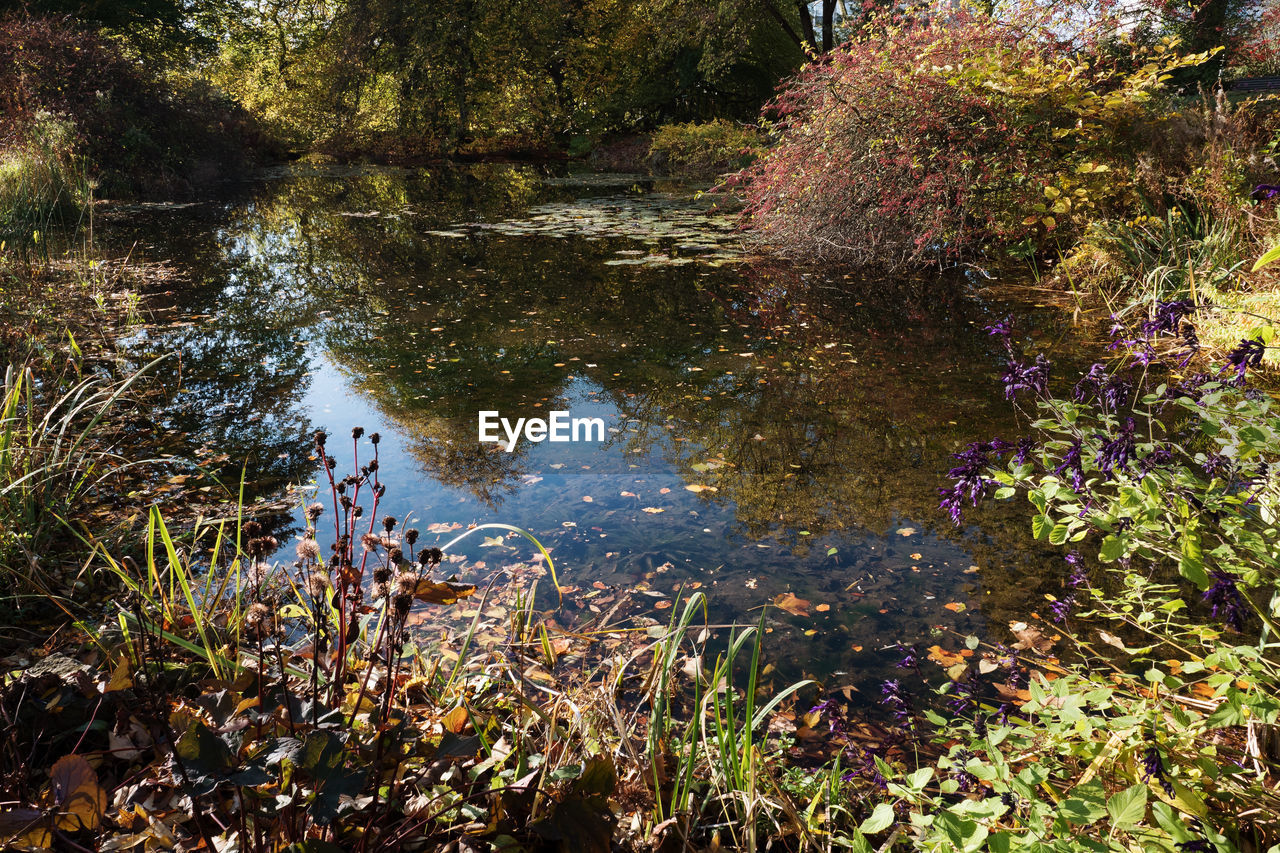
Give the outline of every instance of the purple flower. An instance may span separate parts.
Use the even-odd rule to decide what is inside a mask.
[[[884,704],[889,710],[891,717],[896,724],[908,732],[912,731],[913,721],[913,715],[910,698],[901,685],[899,681],[895,680],[887,680],[882,683],[881,691]]]
[[[1083,491],[1084,485],[1084,474],[1082,466],[1082,455],[1083,445],[1081,439],[1076,439],[1063,456],[1061,463],[1053,469],[1053,474],[1059,477],[1069,475],[1073,488],[1077,492]]]
[[[1249,367],[1256,368],[1260,366],[1267,347],[1261,341],[1250,339],[1242,339],[1239,344],[1228,356],[1229,363],[1235,367],[1237,375],[1236,382],[1242,382]]]
[[[1037,442],[1030,436],[1019,439],[1013,459],[1018,465],[1022,465],[1026,463],[1029,455],[1037,449]]]
[[[1103,444],[1096,457],[1095,462],[1101,470],[1109,470],[1115,473],[1127,468],[1135,453],[1135,434],[1136,426],[1133,417],[1127,417],[1116,436]]]
[[[1124,379],[1110,375],[1103,364],[1095,363],[1090,370],[1076,385],[1073,390],[1073,399],[1077,402],[1084,402],[1092,397],[1097,399],[1105,410],[1116,412],[1132,391],[1132,384]]]
[[[1155,305],[1152,318],[1141,324],[1142,333],[1151,338],[1165,332],[1172,334],[1179,333],[1184,319],[1191,315],[1196,310],[1196,306],[1189,300],[1167,301],[1169,302],[1158,301]]]
[[[964,450],[951,456],[963,463],[949,470],[947,476],[956,482],[952,487],[938,489],[941,496],[940,508],[948,512],[954,524],[960,524],[966,499],[975,507],[995,481],[988,476],[988,470],[997,458],[1011,446],[997,438],[989,442],[972,442]]]
[[[1168,780],[1159,749],[1155,742],[1150,742],[1148,747],[1143,751],[1142,762],[1144,772],[1143,781],[1156,780],[1168,796],[1172,797],[1175,793],[1172,783]]]
[[[1005,318],[983,328],[989,335],[999,337],[1006,350],[1012,353],[1013,348],[1012,343],[1012,316],[1006,316]]]
[[[1212,615],[1220,619],[1230,628],[1237,631],[1243,631],[1245,618],[1245,603],[1237,585],[1239,578],[1231,573],[1218,570],[1211,573],[1214,582],[1202,596],[1203,601],[1210,606]]]
[[[1005,386],[1006,399],[1014,400],[1019,392],[1025,390],[1041,396],[1046,392],[1051,362],[1042,354],[1038,354],[1034,363],[1029,365],[1016,361],[1011,361],[1003,378]]]
[[[1252,199],[1260,201],[1273,199],[1280,194],[1280,186],[1267,184],[1258,184],[1254,189],[1251,194]]]

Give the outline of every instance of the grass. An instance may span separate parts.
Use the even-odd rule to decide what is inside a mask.
[[[74,152],[75,127],[70,122],[47,113],[40,113],[26,140],[0,152],[0,248],[26,255],[33,254],[47,258],[50,235],[59,229],[75,230],[91,206],[92,185],[83,162]]]
[[[0,578],[10,591],[52,593],[63,585],[51,575],[58,569],[47,558],[56,538],[65,535],[95,491],[109,478],[139,461],[127,461],[108,446],[101,431],[111,414],[136,385],[162,359],[158,359],[119,381],[100,375],[80,376],[78,363],[65,374],[38,374],[30,364],[10,364],[6,370],[0,408]],[[73,354],[79,351],[73,337],[69,342]]]

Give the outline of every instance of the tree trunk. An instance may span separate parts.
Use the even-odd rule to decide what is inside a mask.
[[[836,10],[836,0],[823,0],[822,15],[822,49],[824,53],[829,52],[834,47],[834,14]]]
[[[818,50],[818,45],[815,31],[813,18],[808,3],[803,0],[796,0],[796,7],[799,15],[801,26],[801,32],[806,43],[814,50]]]

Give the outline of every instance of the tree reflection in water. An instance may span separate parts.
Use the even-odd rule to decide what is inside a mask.
[[[820,629],[806,658],[849,667],[854,646],[872,651],[947,624],[964,631],[1025,614],[1040,588],[1057,589],[1059,566],[1035,547],[1017,514],[988,509],[958,532],[937,509],[937,491],[953,450],[1013,428],[997,380],[1001,354],[982,332],[991,312],[961,278],[888,283],[832,278],[761,261],[723,264],[738,248],[719,226],[697,241],[663,221],[664,205],[691,221],[688,197],[650,193],[642,210],[619,217],[629,187],[559,179],[548,184],[531,166],[485,166],[469,170],[297,170],[254,188],[251,198],[211,217],[213,225],[170,223],[169,255],[187,258],[190,282],[172,297],[174,306],[198,323],[154,330],[138,349],[176,348],[183,354],[182,388],[163,411],[167,424],[240,459],[253,455],[252,476],[264,491],[310,475],[305,439],[313,425],[336,429],[358,416],[393,439],[381,447],[390,496],[433,521],[501,520],[527,527],[547,540],[575,583],[646,583],[667,594],[680,583],[702,583],[725,619],[742,618],[783,590],[832,605],[818,619],[779,617],[778,625]],[[483,408],[511,417],[543,416],[555,409],[606,416],[612,431],[605,445],[521,445],[511,454],[477,442],[476,415]],[[582,229],[593,238],[567,236],[564,216],[543,232],[526,220],[518,232],[470,227],[517,218],[531,204],[554,205],[585,194],[614,196],[574,211],[610,211],[611,221]],[[953,600],[972,605],[961,615],[942,608]],[[316,372],[336,377],[321,389],[311,382]]]

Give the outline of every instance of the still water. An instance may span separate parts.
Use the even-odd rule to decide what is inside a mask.
[[[129,207],[116,212],[139,236],[138,252],[169,261],[177,276],[150,300],[157,320],[127,343],[134,355],[178,352],[168,371],[174,391],[153,419],[234,480],[245,463],[258,496],[313,479],[309,435],[323,427],[346,471],[351,427],[381,432],[381,475],[389,490],[380,509],[428,531],[497,520],[529,529],[552,551],[563,585],[583,591],[631,589],[639,609],[665,621],[675,590],[697,588],[709,595],[715,621],[755,621],[764,605],[789,592],[808,604],[768,613],[774,649],[793,669],[860,682],[896,659],[895,642],[932,644],[1022,617],[1060,587],[1061,555],[1032,542],[1021,507],[983,510],[959,530],[936,508],[950,454],[969,441],[1014,435],[1017,424],[1000,386],[1001,352],[982,326],[1011,311],[1027,315],[1023,335],[1036,348],[1063,350],[1068,337],[1055,313],[991,301],[966,277],[895,283],[785,266],[745,255],[729,212],[689,189],[633,176],[576,174],[520,164],[413,170],[294,167],[268,172],[224,200],[177,207]],[[561,410],[606,421],[604,443],[522,443],[511,453],[477,442],[477,412],[493,409],[514,420]],[[524,541],[475,538],[466,542],[461,574],[532,557]]]

